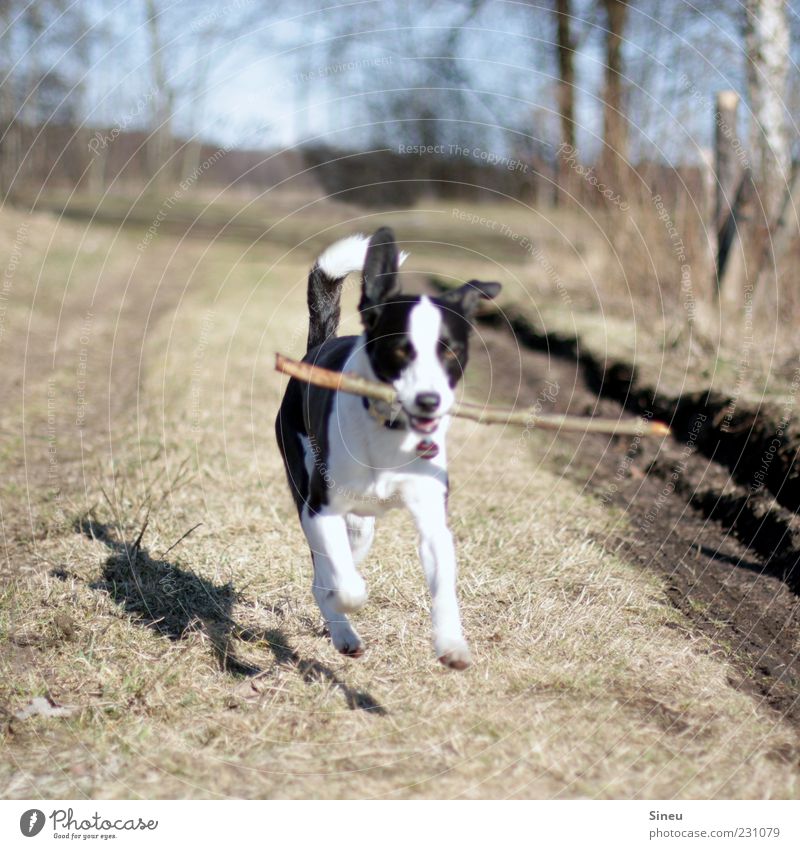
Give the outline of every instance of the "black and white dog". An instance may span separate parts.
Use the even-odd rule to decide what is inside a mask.
[[[308,282],[309,333],[305,361],[338,371],[347,371],[392,385],[398,394],[396,407],[290,380],[276,420],[276,433],[290,485],[312,555],[314,570],[313,593],[337,650],[354,658],[363,654],[363,643],[345,615],[365,605],[368,590],[357,568],[367,554],[373,540],[375,517],[394,507],[405,506],[410,510],[419,533],[419,552],[432,599],[434,646],[439,661],[452,668],[465,669],[472,661],[463,635],[456,595],[456,561],[452,536],[447,525],[448,482],[445,440],[456,385],[466,366],[471,322],[481,298],[494,298],[501,284],[472,281],[440,297],[401,295],[398,271],[406,255],[398,253],[392,231],[382,227],[369,239],[358,235],[339,241],[326,250],[312,267]],[[344,277],[355,271],[363,272],[360,310],[364,331],[360,336],[336,337],[340,314],[340,297]]]

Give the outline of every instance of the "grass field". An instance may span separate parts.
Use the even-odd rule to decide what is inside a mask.
[[[344,660],[328,644],[310,593],[310,565],[271,430],[283,382],[272,370],[273,353],[301,354],[305,335],[305,274],[316,250],[340,234],[391,223],[410,243],[412,273],[501,278],[510,298],[542,299],[554,313],[562,292],[541,261],[483,225],[468,225],[449,208],[380,215],[322,202],[306,208],[291,198],[246,209],[248,229],[162,229],[141,249],[147,213],[125,227],[39,214],[0,212],[0,232],[17,248],[3,317],[0,431],[3,572],[0,590],[0,718],[0,797],[239,797],[798,797],[797,731],[752,697],[731,687],[727,655],[696,634],[668,602],[658,579],[618,557],[611,535],[627,534],[625,518],[569,480],[549,437],[457,422],[451,434],[452,525],[459,551],[461,608],[476,663],[461,675],[441,668],[431,650],[426,595],[410,520],[399,513],[384,521],[364,570],[371,602],[354,618],[369,647],[361,661]],[[529,224],[567,284],[572,304],[592,312],[588,282],[606,267],[602,246],[588,235],[578,255],[560,243],[557,230],[568,226],[555,215]],[[492,365],[478,342],[467,390],[478,401],[492,393]],[[67,709],[54,716],[14,717],[38,696]],[[355,282],[349,281],[345,330],[354,330]],[[507,215],[503,210],[479,210],[487,218]]]

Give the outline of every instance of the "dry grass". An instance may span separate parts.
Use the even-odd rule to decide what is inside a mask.
[[[460,555],[460,595],[476,666],[460,675],[438,666],[430,646],[427,601],[409,520],[398,513],[384,521],[365,569],[372,597],[356,621],[370,648],[361,662],[342,659],[329,646],[311,598],[308,557],[273,442],[272,425],[282,380],[270,370],[273,350],[298,353],[305,331],[303,284],[310,250],[262,244],[183,242],[161,235],[137,266],[130,286],[146,307],[155,280],[170,280],[172,294],[146,335],[100,332],[100,322],[116,328],[116,314],[97,318],[90,370],[102,398],[105,357],[127,360],[109,394],[126,400],[85,432],[83,453],[68,422],[75,405],[74,351],[30,384],[30,429],[46,419],[46,379],[53,376],[61,426],[57,435],[61,495],[47,499],[46,473],[31,459],[23,470],[35,521],[35,545],[21,548],[0,592],[0,707],[8,716],[39,694],[79,709],[72,717],[6,721],[0,761],[0,795],[7,797],[655,797],[797,797],[797,772],[785,755],[797,745],[796,732],[728,683],[728,662],[692,633],[653,579],[609,553],[608,532],[625,522],[561,477],[538,435],[523,443],[518,432],[457,422],[452,435],[452,523]],[[419,272],[454,270],[433,247],[421,246],[410,262]],[[0,488],[4,517],[30,509],[11,487],[17,477]],[[122,234],[109,256],[117,264],[135,258],[132,238]],[[434,212],[392,216],[399,233],[414,220],[421,234]],[[84,229],[51,222],[55,238],[75,245]],[[470,386],[478,394],[488,365],[478,359]],[[19,405],[3,413],[3,430],[14,429]],[[298,221],[286,225],[284,240],[302,231]],[[371,230],[378,215],[347,228]],[[114,278],[101,268],[98,278],[112,290]],[[50,311],[36,304],[35,324]],[[46,463],[46,450],[31,457]]]
[[[429,200],[412,209],[374,212],[286,193],[244,199],[226,194],[181,196],[162,225],[162,232],[217,237],[237,243],[241,252],[262,240],[293,254],[296,247],[312,253],[340,234],[358,229],[369,232],[381,223],[391,223],[414,252],[417,270],[460,281],[467,274],[503,279],[506,289],[502,302],[523,309],[536,324],[577,338],[597,356],[635,361],[646,383],[668,394],[706,389],[735,393],[744,402],[783,398],[796,375],[796,343],[792,330],[799,307],[790,267],[780,269],[777,285],[746,295],[723,316],[713,294],[711,254],[701,201],[684,192],[676,201],[657,203],[642,184],[643,197],[629,208],[586,206],[577,201],[558,208],[536,208],[511,200],[483,203]],[[68,197],[51,193],[40,204],[81,218],[138,224],[143,231],[159,207],[151,196]]]

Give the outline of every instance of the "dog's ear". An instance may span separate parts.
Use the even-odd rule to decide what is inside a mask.
[[[457,288],[440,295],[439,300],[447,305],[459,309],[468,319],[472,319],[477,312],[480,301],[494,299],[502,288],[501,283],[472,280]]]
[[[362,292],[359,307],[365,327],[374,326],[379,313],[379,306],[388,298],[399,293],[400,285],[397,272],[401,261],[392,230],[383,226],[376,231],[370,240],[365,259],[363,274]]]

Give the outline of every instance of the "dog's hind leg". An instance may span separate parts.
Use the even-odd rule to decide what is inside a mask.
[[[357,567],[368,554],[374,538],[375,517],[369,516],[365,517],[347,513],[346,519],[347,533],[354,562]]]
[[[334,647],[343,654],[357,657],[363,653],[362,641],[347,619],[346,613],[360,608],[367,601],[367,590],[363,579],[356,569],[351,549],[344,517],[334,514],[319,513],[312,515],[305,509],[301,520],[312,554],[314,570],[313,594],[328,627]]]

